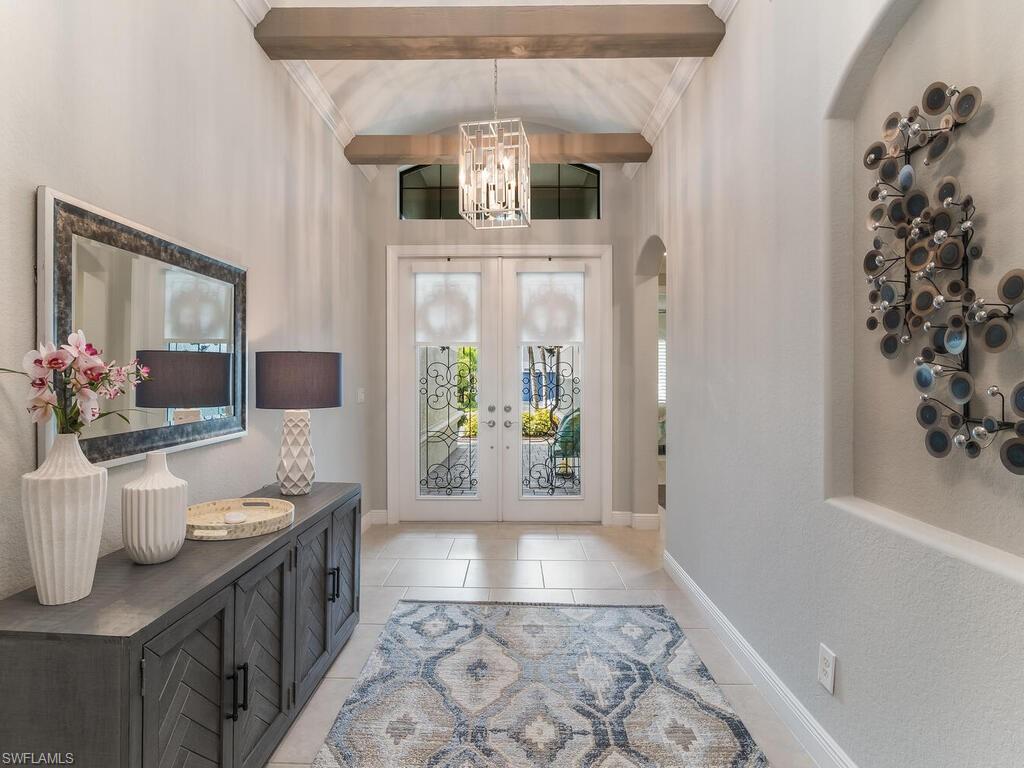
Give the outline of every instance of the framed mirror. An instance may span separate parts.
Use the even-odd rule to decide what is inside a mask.
[[[150,368],[152,380],[106,404],[105,410],[123,411],[129,422],[113,416],[87,425],[81,436],[81,446],[89,461],[116,464],[131,461],[152,450],[176,450],[244,436],[246,429],[246,270],[201,253],[152,230],[45,187],[38,188],[38,332],[41,340],[62,344],[71,332],[81,329],[107,362],[124,364],[136,357]],[[39,426],[38,460],[44,460],[56,430],[52,422]]]

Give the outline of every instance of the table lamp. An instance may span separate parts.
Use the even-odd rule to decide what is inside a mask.
[[[159,350],[137,350],[136,356],[140,362],[154,372],[154,378],[139,385],[135,391],[135,406],[141,408],[174,408],[173,423],[180,424],[201,420],[199,409],[205,407],[222,407],[231,405],[231,353]]]
[[[310,409],[341,407],[342,403],[342,354],[333,352],[269,351],[256,353],[256,407],[263,409],[284,409],[281,447],[277,473],[277,478],[282,495],[303,495],[310,492],[314,477],[314,455],[310,440]]]

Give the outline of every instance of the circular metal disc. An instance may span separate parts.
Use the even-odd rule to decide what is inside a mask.
[[[933,391],[936,385],[936,375],[930,364],[922,364],[915,367],[913,379],[915,386],[921,393],[927,394]]]
[[[929,203],[929,198],[923,190],[915,189],[907,193],[903,201],[907,217],[911,219],[921,216],[927,210]]]
[[[878,167],[879,178],[888,183],[892,183],[896,181],[898,176],[899,170],[902,164],[899,158],[889,156],[884,159]]]
[[[942,427],[936,426],[931,428],[926,432],[925,439],[926,449],[931,456],[938,458],[943,458],[949,454],[952,446],[952,440],[948,431]]]
[[[882,255],[881,251],[874,249],[865,254],[863,262],[863,268],[866,275],[873,276],[879,272],[884,266],[878,264],[878,260]]]
[[[926,317],[935,311],[934,303],[934,299],[938,294],[936,290],[930,285],[925,285],[918,288],[912,295],[911,304],[914,312],[919,316]]]
[[[1011,393],[1010,402],[1011,407],[1018,416],[1024,417],[1024,382],[1019,382],[1014,388]]]
[[[937,205],[941,207],[947,199],[959,200],[960,194],[959,182],[955,176],[944,176],[937,185],[935,191],[935,200]]]
[[[937,115],[943,112],[949,106],[948,85],[941,81],[936,81],[929,85],[925,90],[922,97],[921,104],[922,110],[929,115]]]
[[[953,134],[949,130],[934,134],[934,135],[926,151],[925,165],[937,161],[945,155],[952,146],[954,141]]]
[[[969,440],[964,447],[965,453],[968,458],[973,459],[978,458],[982,451],[982,447],[980,443],[975,440]]]
[[[962,263],[964,252],[962,241],[958,238],[950,238],[936,248],[936,260],[937,266],[947,269],[958,269]]]
[[[974,381],[972,376],[968,373],[964,371],[960,371],[949,377],[949,388],[950,396],[956,404],[962,405],[968,402],[972,399],[974,392]]]
[[[975,86],[971,86],[954,95],[951,106],[954,117],[957,122],[962,124],[968,122],[976,116],[982,104],[982,94],[980,89]]]
[[[944,294],[947,298],[956,299],[962,295],[965,289],[963,281],[957,278],[957,279],[950,280],[945,289]]]
[[[948,353],[956,355],[961,354],[967,346],[968,333],[966,328],[947,328],[944,332],[943,343]]]
[[[987,321],[984,327],[982,335],[983,340],[983,344],[988,351],[993,352],[1000,352],[1008,347],[1012,339],[1013,334],[1012,327],[1006,319],[1002,317],[997,317]]]
[[[924,269],[931,260],[931,252],[926,243],[920,242],[911,247],[906,256],[907,268],[912,272],[919,272]]]
[[[1024,475],[1024,438],[1020,437],[1015,437],[1005,441],[1000,448],[1000,457],[1003,464],[1007,469],[1015,474]]]
[[[884,120],[882,126],[882,138],[886,141],[890,142],[900,134],[899,126],[902,116],[899,112],[892,112]]]
[[[903,199],[901,198],[894,198],[889,202],[887,210],[887,216],[892,223],[901,223],[907,220],[907,216]]]
[[[997,289],[997,293],[1001,301],[1009,305],[1014,305],[1024,300],[1024,269],[1014,269],[1009,271],[1000,279]]]
[[[895,307],[891,307],[882,314],[882,327],[888,332],[895,332],[903,325],[903,311],[899,308]]]
[[[874,231],[874,224],[880,224],[884,221],[886,213],[886,205],[882,203],[878,203],[872,207],[869,211],[865,221],[866,228],[870,231]]]
[[[931,400],[921,400],[918,405],[916,414],[919,425],[924,428],[929,429],[934,426],[938,425],[941,419],[940,407]]]
[[[866,320],[866,326],[869,331],[874,331],[879,327],[879,323],[878,318],[874,315],[870,315]]]
[[[894,359],[898,356],[900,347],[899,337],[895,334],[885,334],[880,341],[879,347],[883,356],[889,359]]]
[[[873,170],[877,169],[881,162],[888,154],[888,148],[883,142],[877,141],[870,145],[864,152],[863,161],[864,167],[869,170]]]

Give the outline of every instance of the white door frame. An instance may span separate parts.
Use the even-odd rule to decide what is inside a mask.
[[[601,435],[600,463],[602,472],[601,495],[602,525],[613,525],[612,503],[613,449],[613,350],[610,346],[613,337],[612,284],[612,246],[600,244],[562,245],[422,245],[402,246],[390,245],[386,247],[386,300],[387,304],[386,351],[387,485],[389,501],[387,515],[388,524],[398,524],[398,508],[389,502],[400,497],[400,477],[398,453],[389,448],[399,444],[399,422],[400,382],[390,373],[398,370],[398,305],[393,288],[398,278],[399,260],[412,258],[447,259],[479,259],[504,257],[527,258],[599,258],[602,269],[603,304],[606,309],[602,324],[603,340],[609,347],[602,356]]]

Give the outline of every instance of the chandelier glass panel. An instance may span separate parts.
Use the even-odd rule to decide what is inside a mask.
[[[529,144],[522,120],[518,118],[497,119],[497,61],[494,66],[494,120],[459,124],[459,214],[476,229],[500,229],[530,226],[530,155]]]

